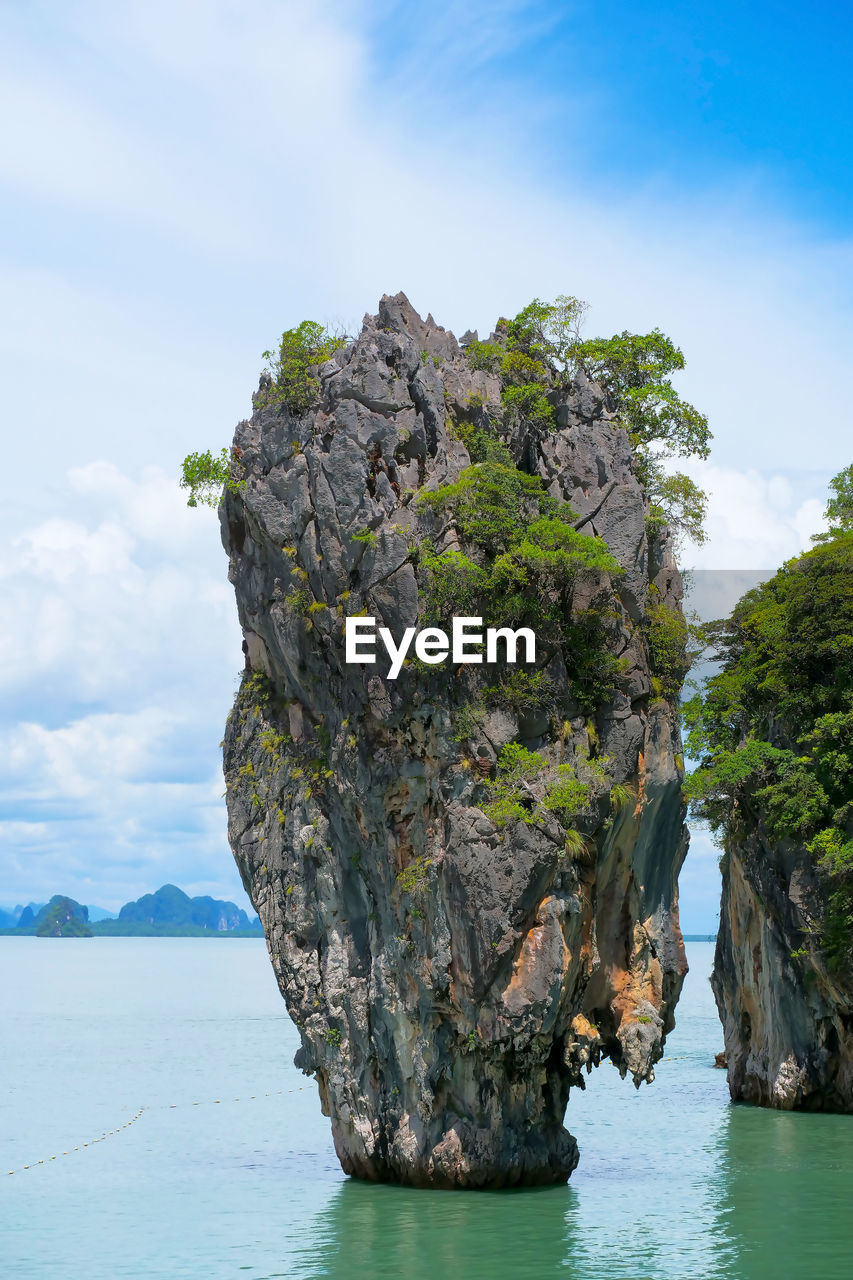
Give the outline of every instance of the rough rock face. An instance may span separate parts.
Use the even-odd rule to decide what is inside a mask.
[[[518,467],[542,477],[549,494],[573,505],[581,532],[603,536],[625,573],[577,587],[577,609],[596,592],[609,593],[608,645],[624,661],[618,689],[591,719],[579,709],[564,659],[557,651],[548,663],[555,704],[548,713],[491,708],[480,723],[458,725],[463,693],[481,669],[410,665],[392,682],[381,646],[374,667],[344,663],[343,616],[367,612],[399,637],[423,610],[424,583],[417,552],[428,536],[439,551],[461,545],[456,527],[418,503],[418,493],[455,480],[471,461],[456,426],[464,419],[497,420],[501,406],[498,378],[471,370],[455,338],[398,296],[384,297],[358,338],[321,367],[319,407],[298,417],[265,403],[264,380],[252,419],[239,424],[234,441],[246,487],[227,496],[220,513],[245,641],[247,671],[227,727],[225,748],[230,840],[246,889],[262,920],[278,982],[303,1041],[296,1063],[316,1078],[343,1170],[357,1177],[439,1187],[492,1187],[565,1181],[578,1161],[576,1143],[562,1125],[570,1088],[606,1055],[638,1083],[652,1080],[686,968],[677,912],[677,876],[686,849],[678,713],[653,690],[645,618],[652,583],[666,606],[680,610],[681,585],[665,533],[647,539],[644,498],[624,431],[613,423],[598,387],[580,379],[557,408],[558,429],[540,437],[521,421],[506,437]],[[610,781],[632,785],[631,801],[614,810],[606,786],[575,824],[584,838],[581,852],[567,852],[566,832],[552,813],[500,829],[483,811],[500,748],[517,740],[551,761],[607,759]]]
[[[733,1099],[781,1109],[853,1111],[853,1000],[843,981],[830,972],[817,949],[802,945],[820,911],[820,891],[811,854],[792,841],[771,841],[758,820],[750,837],[732,848],[725,858],[721,914],[712,985],[724,1031],[729,1088]]]

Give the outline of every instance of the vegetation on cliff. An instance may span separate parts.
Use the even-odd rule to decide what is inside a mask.
[[[831,527],[813,549],[785,564],[771,579],[744,595],[729,618],[705,627],[705,636],[723,667],[685,707],[688,753],[700,762],[685,786],[695,815],[707,820],[727,850],[760,823],[771,841],[803,845],[813,858],[823,890],[813,934],[833,968],[853,969],[853,534],[852,467],[835,476],[827,512]]]
[[[505,459],[498,456],[464,469],[457,481],[421,494],[418,507],[451,516],[473,555],[450,549],[438,555],[429,541],[419,551],[419,568],[424,574],[425,613],[430,621],[446,622],[453,616],[485,615],[490,625],[534,628],[544,663],[559,650],[571,675],[580,710],[590,715],[612,693],[621,665],[608,650],[605,631],[610,602],[608,589],[597,591],[584,609],[576,608],[573,589],[579,577],[606,582],[623,571],[601,538],[574,529],[577,515],[568,504],[555,502],[546,492],[541,478],[520,472],[504,448]],[[502,670],[498,676],[505,700],[515,706],[515,695],[529,702],[535,673]]]
[[[699,542],[704,541],[705,494],[686,474],[666,472],[664,460],[676,456],[708,457],[711,437],[706,417],[676,393],[670,376],[685,367],[683,352],[658,329],[642,336],[625,331],[609,338],[582,339],[580,326],[588,304],[563,294],[550,303],[536,298],[512,320],[501,319],[490,341],[470,343],[466,351],[470,366],[501,375],[502,402],[507,415],[526,419],[535,429],[554,429],[556,422],[553,391],[566,393],[579,370],[602,388],[632,442],[640,476],[650,498],[650,521],[665,524]]]
[[[582,339],[581,324],[589,304],[563,294],[552,302],[534,299],[511,320],[500,319],[490,340],[469,342],[465,352],[470,369],[499,374],[504,424],[522,421],[535,432],[553,431],[557,425],[556,406],[580,371],[601,387],[630,438],[640,476],[650,500],[649,521],[651,531],[665,524],[696,542],[703,542],[706,495],[685,473],[668,471],[664,463],[672,457],[708,457],[711,437],[706,417],[676,393],[670,376],[685,367],[683,352],[658,329],[642,336],[625,331],[609,338]],[[256,401],[257,407],[280,406],[299,416],[315,406],[320,394],[319,367],[344,345],[345,339],[306,319],[296,327],[284,331],[276,348],[262,353],[266,364]],[[189,454],[183,462],[181,486],[189,490],[188,505],[216,505],[223,489],[236,493],[244,482],[239,454],[226,450]],[[471,460],[502,463],[499,443],[480,430]]]
[[[527,473],[524,462],[507,449],[506,439],[557,432],[557,407],[570,396],[580,374],[595,381],[604,392],[610,411],[627,430],[637,473],[648,495],[646,530],[652,540],[664,526],[702,542],[706,495],[685,475],[665,471],[665,460],[676,455],[708,456],[710,437],[706,418],[674,391],[670,376],[685,366],[682,352],[660,331],[583,340],[580,327],[588,304],[563,294],[551,303],[535,299],[510,320],[501,319],[488,341],[470,340],[463,350],[468,368],[500,377],[500,406],[488,405],[480,394],[469,395],[464,413],[449,407],[448,428],[465,445],[472,463],[453,481],[420,492],[414,508],[456,528],[463,546],[437,551],[431,536],[411,542],[425,621],[445,623],[451,616],[483,615],[492,626],[534,627],[543,656],[533,670],[501,664],[488,682],[471,677],[472,690],[457,689],[456,723],[460,740],[487,706],[503,706],[518,713],[557,710],[551,703],[545,666],[558,653],[570,676],[575,705],[568,713],[592,717],[616,690],[625,663],[613,654],[608,629],[616,615],[611,584],[623,571],[603,540],[586,530],[571,507],[548,494],[542,476]],[[263,353],[267,364],[255,402],[257,409],[280,408],[299,418],[320,400],[319,367],[344,345],[343,339],[310,320],[284,332],[276,349]],[[652,668],[652,696],[672,701],[678,698],[687,666],[687,629],[681,611],[669,609],[651,586],[643,625]],[[189,504],[216,504],[223,490],[237,495],[245,484],[240,449],[187,456],[180,484],[190,491]],[[291,568],[299,580],[289,604],[313,626],[313,613],[326,607],[307,590],[305,569]],[[350,535],[373,550],[378,535],[370,528]],[[440,367],[440,359],[422,351],[421,361]]]

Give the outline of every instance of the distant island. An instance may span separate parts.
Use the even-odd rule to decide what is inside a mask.
[[[33,932],[40,937],[94,937],[92,930],[89,926],[87,908],[67,897],[56,895],[40,911],[34,923]]]
[[[101,908],[89,908],[66,896],[56,895],[43,905],[31,903],[12,912],[4,911],[0,917],[0,935],[12,936],[67,937],[177,937],[261,937],[262,929],[257,915],[250,920],[245,911],[232,902],[205,896],[191,897],[175,885],[167,884],[156,891],[124,905],[116,918],[109,918]]]

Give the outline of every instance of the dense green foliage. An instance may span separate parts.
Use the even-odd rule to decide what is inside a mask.
[[[771,840],[792,840],[808,847],[826,884],[826,905],[822,942],[834,964],[853,962],[853,598],[853,532],[839,532],[832,539],[785,565],[772,579],[744,595],[728,619],[704,629],[722,662],[721,670],[709,680],[703,695],[685,704],[689,752],[700,764],[686,784],[694,813],[708,820],[726,847],[761,820]]]
[[[583,811],[589,802],[591,793],[590,785],[580,780],[570,764],[550,764],[543,756],[516,743],[510,743],[503,748],[498,759],[495,779],[489,783],[490,798],[483,806],[483,810],[500,830],[513,821],[522,821],[530,825],[541,819],[540,809],[552,812],[566,826]]]
[[[344,338],[330,333],[320,324],[306,320],[296,327],[283,332],[277,348],[263,353],[272,385],[263,397],[264,403],[283,405],[296,415],[308,411],[318,394],[320,385],[312,370],[329,359],[334,352],[344,345]]]
[[[505,668],[497,673],[496,683],[485,687],[482,692],[485,704],[521,713],[550,706],[552,702],[551,683],[545,671]]]
[[[652,586],[649,591],[650,601],[647,611],[647,626],[653,683],[653,687],[658,695],[670,701],[677,701],[689,666],[689,660],[687,654],[688,624],[680,610],[672,609],[661,600],[656,587]]]
[[[698,542],[704,541],[703,523],[706,510],[706,495],[686,474],[666,472],[665,459],[675,456],[707,458],[711,439],[706,417],[679,396],[672,385],[671,375],[685,368],[682,351],[658,329],[642,336],[625,331],[610,338],[581,339],[580,326],[587,304],[562,294],[552,304],[535,299],[513,319],[499,321],[493,341],[471,343],[465,352],[471,366],[501,375],[502,401],[508,413],[543,431],[554,425],[554,390],[565,393],[579,370],[601,385],[628,433],[637,459],[639,473],[651,500],[651,533],[664,522]]]
[[[678,396],[671,384],[670,375],[683,369],[685,364],[682,352],[659,329],[645,335],[635,335],[625,331],[608,339],[595,338],[578,343],[574,354],[588,375],[600,384],[615,401],[624,424],[639,445],[648,448],[662,441],[672,454],[708,456],[710,436],[706,417]]]
[[[461,533],[489,553],[503,552],[522,531],[529,511],[540,509],[545,497],[541,481],[518,470],[507,455],[506,462],[483,462],[466,468],[455,483],[445,485],[434,491],[423,493],[419,499],[419,507],[445,509],[452,514]]]
[[[497,341],[473,342],[465,351],[472,368],[499,374],[502,382],[501,400],[509,417],[524,421],[530,426],[543,431],[554,428],[555,422],[554,405],[549,393],[555,385],[567,387],[575,364],[573,352],[580,339],[579,326],[586,305],[571,297],[560,296],[551,304],[535,299],[512,320],[499,320],[497,328]]]
[[[519,471],[507,456],[505,462],[492,461],[476,464],[463,471],[458,481],[420,495],[420,508],[448,514],[478,555],[477,559],[455,550],[438,554],[428,541],[420,548],[419,567],[425,577],[427,620],[446,623],[454,616],[483,616],[488,626],[532,627],[547,658],[560,649],[571,678],[574,696],[584,713],[592,713],[612,692],[621,667],[608,648],[607,623],[613,613],[609,579],[623,572],[602,539],[578,532],[573,526],[574,512],[549,497],[540,479]],[[601,578],[601,589],[583,609],[573,608],[574,588],[580,576]],[[533,705],[531,672],[523,692],[518,672],[503,701],[506,706],[512,699],[519,710]],[[491,700],[501,702],[500,685],[492,686]]]

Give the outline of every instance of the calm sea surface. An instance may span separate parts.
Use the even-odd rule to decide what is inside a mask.
[[[712,958],[711,944],[688,944],[691,972],[657,1081],[637,1092],[608,1065],[593,1074],[586,1093],[573,1093],[566,1122],[579,1141],[582,1162],[568,1186],[550,1190],[486,1194],[417,1192],[349,1183],[340,1172],[314,1086],[291,1066],[297,1040],[276,989],[263,943],[251,940],[139,939],[52,940],[0,938],[0,1274],[17,1279],[148,1277],[400,1277],[459,1280],[696,1278],[845,1280],[853,1274],[853,1118],[778,1114],[729,1105],[723,1073],[711,1065],[722,1040],[707,980]]]

